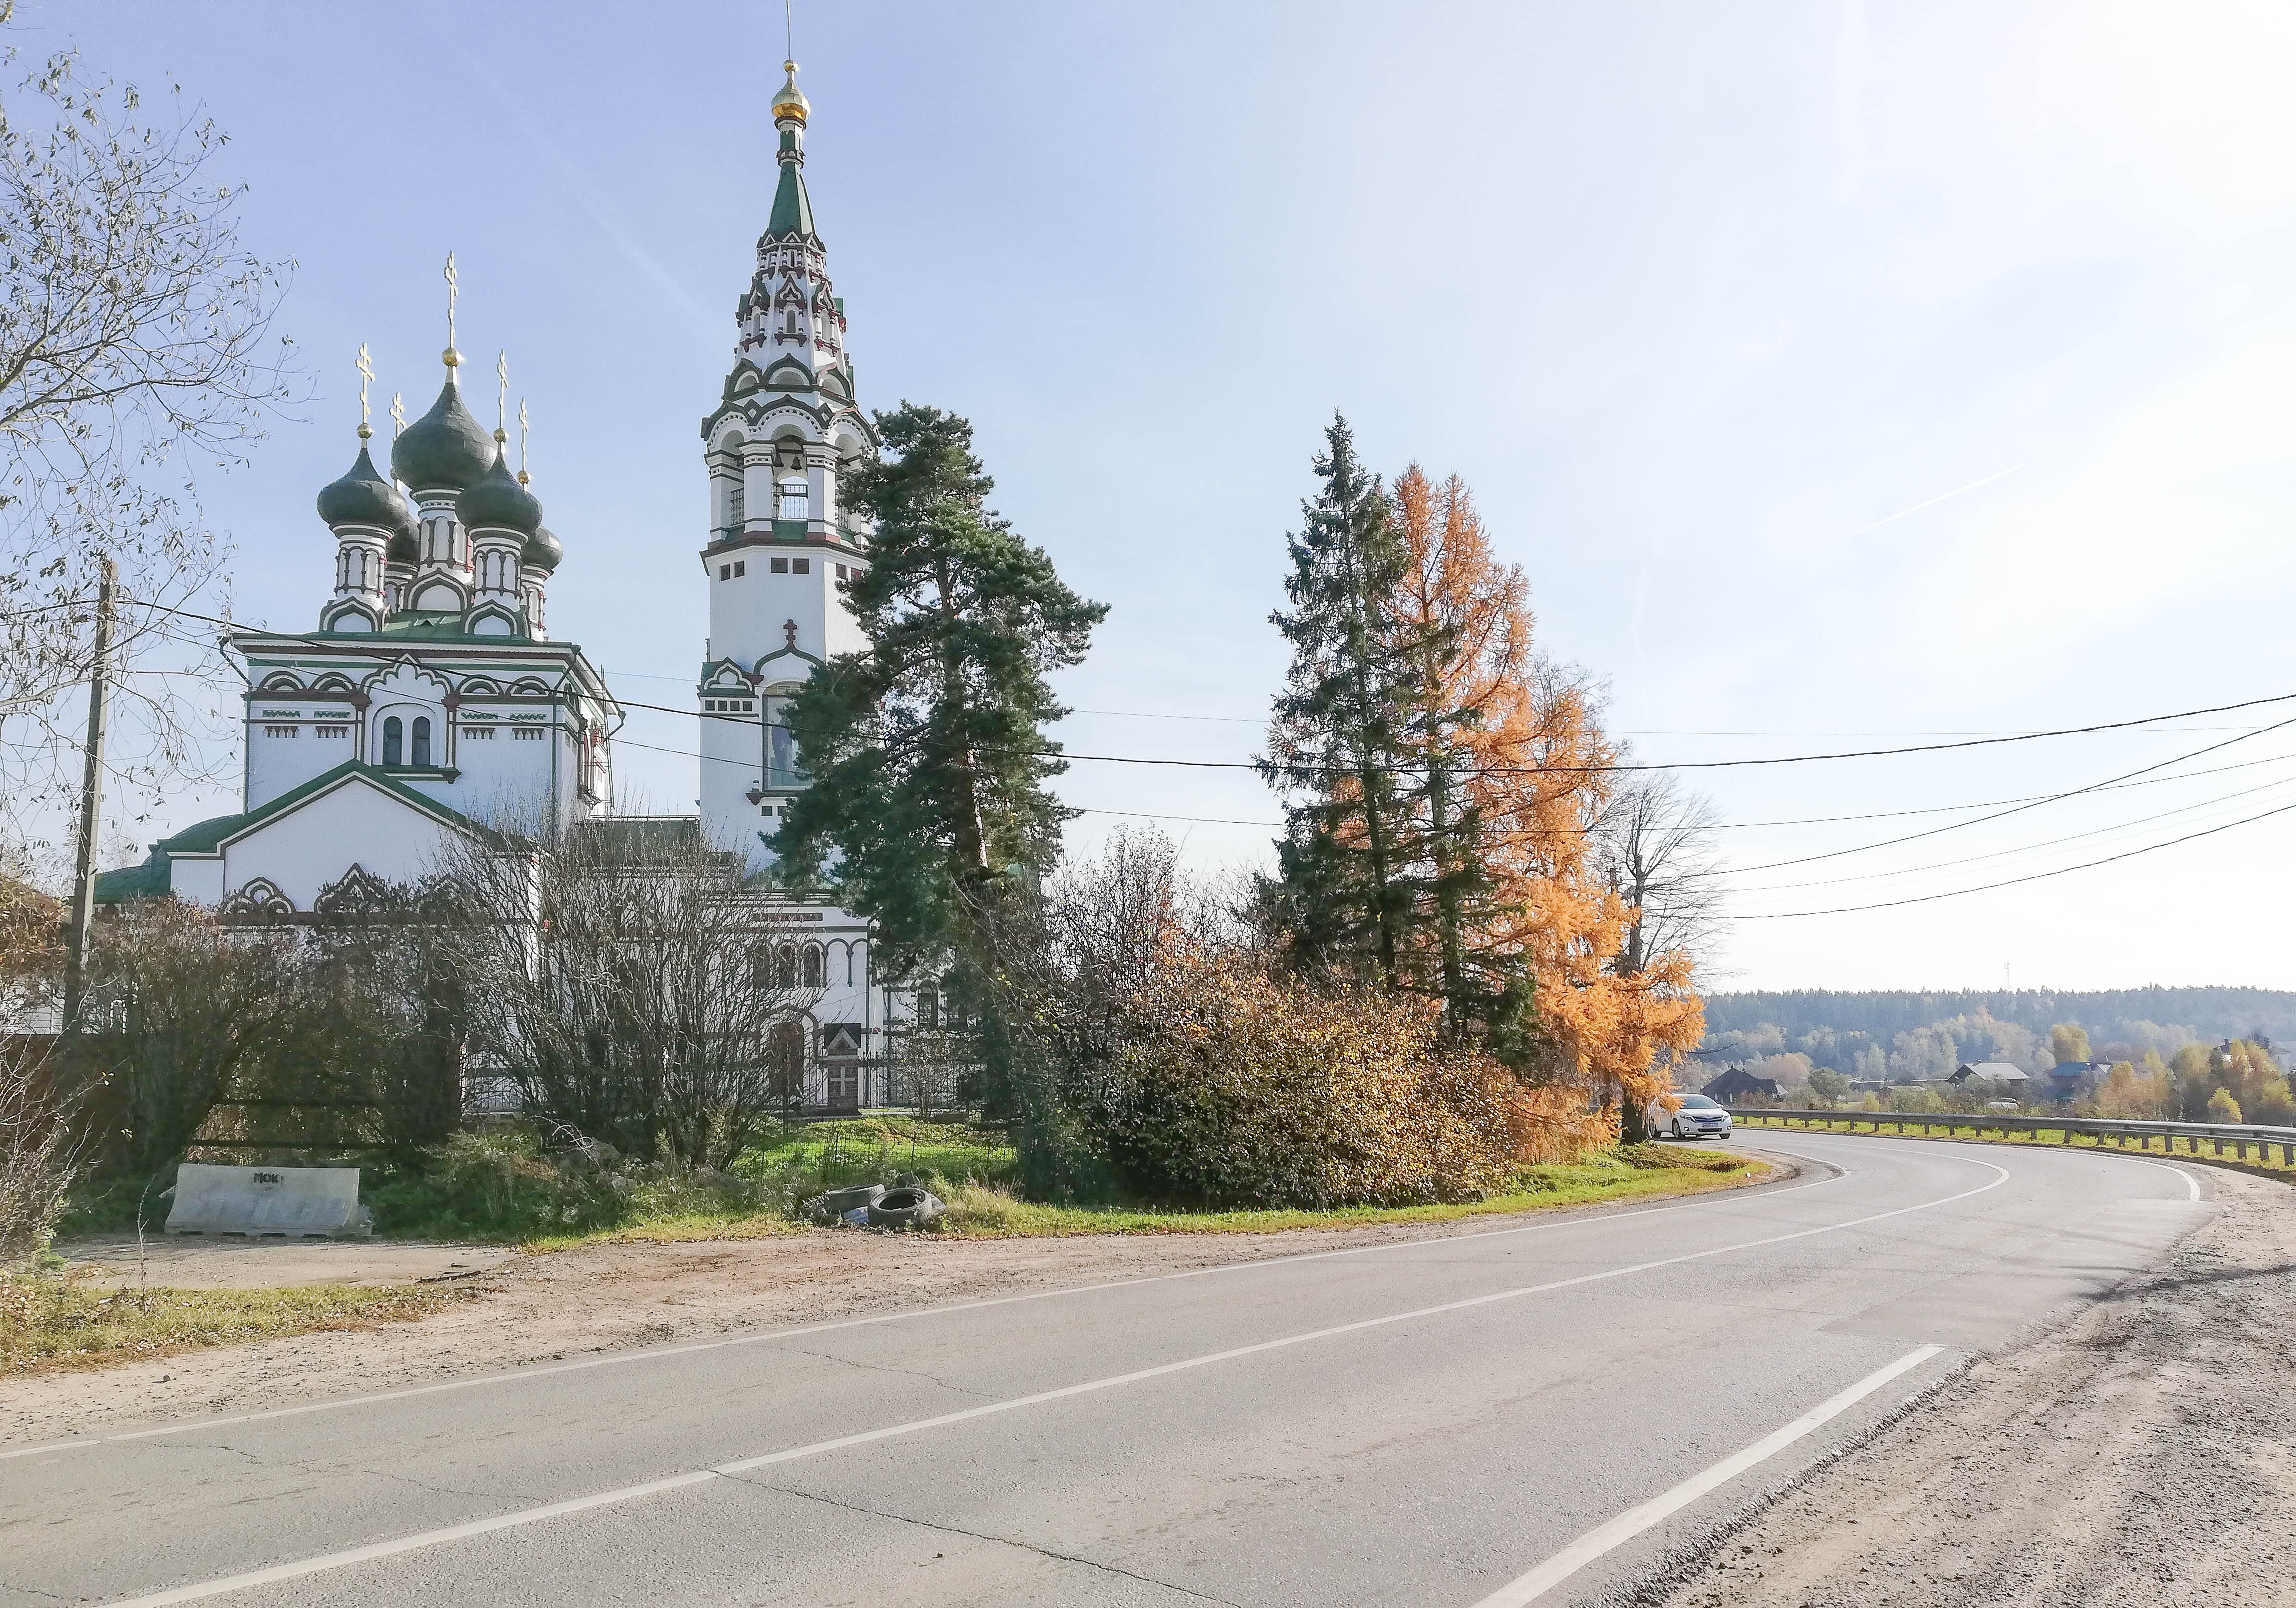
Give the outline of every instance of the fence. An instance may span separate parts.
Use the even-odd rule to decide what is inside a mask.
[[[2163,1150],[2173,1153],[2177,1138],[2186,1138],[2190,1153],[2200,1154],[2202,1140],[2211,1142],[2213,1155],[2225,1155],[2226,1144],[2234,1145],[2237,1159],[2247,1160],[2249,1144],[2257,1145],[2259,1161],[2269,1161],[2273,1146],[2278,1146],[2283,1164],[2296,1165],[2296,1128],[2259,1125],[2213,1124],[2059,1117],[1957,1113],[1900,1113],[1886,1112],[1825,1111],[1734,1106],[1728,1109],[1734,1121],[1799,1123],[1805,1127],[1842,1127],[1851,1131],[1866,1123],[1878,1134],[1886,1125],[1901,1133],[1915,1128],[1926,1134],[1942,1128],[1948,1136],[1961,1128],[1979,1132],[2063,1132],[2069,1144],[2076,1133],[2095,1136],[2098,1143],[2115,1138],[2124,1149],[2133,1137],[2139,1150],[2148,1149],[2153,1137],[2161,1138]]]

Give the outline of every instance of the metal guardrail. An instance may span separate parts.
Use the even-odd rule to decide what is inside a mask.
[[[2125,1149],[2133,1137],[2139,1150],[2148,1149],[2153,1137],[2161,1138],[2164,1151],[2174,1153],[2177,1139],[2186,1138],[2190,1153],[2200,1154],[2202,1140],[2211,1143],[2213,1155],[2225,1155],[2226,1144],[2234,1146],[2237,1158],[2246,1160],[2250,1144],[2257,1145],[2259,1161],[2269,1161],[2273,1146],[2278,1146],[2282,1163],[2296,1165],[2296,1128],[2260,1125],[2215,1124],[1983,1113],[1902,1113],[1889,1112],[1830,1111],[1729,1106],[1734,1121],[1784,1121],[1788,1126],[1857,1128],[1863,1123],[1878,1134],[1886,1126],[1902,1133],[1915,1128],[1926,1134],[1941,1128],[1949,1136],[1957,1130],[2018,1132],[2062,1131],[2070,1141],[2074,1133],[2116,1140]]]

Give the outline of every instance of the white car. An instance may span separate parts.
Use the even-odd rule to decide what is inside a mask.
[[[1681,1096],[1679,1109],[1669,1113],[1661,1102],[1652,1103],[1648,1112],[1648,1125],[1652,1135],[1664,1135],[1680,1140],[1710,1137],[1728,1137],[1733,1131],[1729,1112],[1716,1102],[1699,1094]]]

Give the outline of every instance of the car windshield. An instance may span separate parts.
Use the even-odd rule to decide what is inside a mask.
[[[1702,1095],[1688,1095],[1684,1098],[1682,1103],[1685,1109],[1719,1109],[1715,1102]]]

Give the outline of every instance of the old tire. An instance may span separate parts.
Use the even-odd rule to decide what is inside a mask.
[[[929,1225],[945,1210],[943,1203],[927,1190],[909,1186],[885,1192],[868,1206],[868,1222],[873,1227],[922,1227]]]
[[[810,1214],[816,1223],[834,1225],[845,1219],[849,1212],[871,1208],[888,1192],[882,1185],[851,1186],[830,1191],[808,1203]]]

